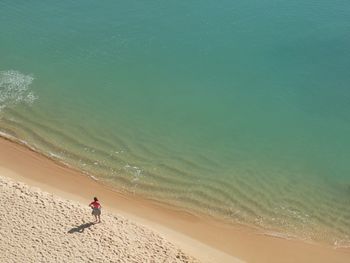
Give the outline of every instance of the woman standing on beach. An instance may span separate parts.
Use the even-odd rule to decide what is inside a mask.
[[[92,201],[89,205],[92,209],[92,215],[96,216],[95,217],[95,223],[99,223],[101,222],[100,218],[101,212],[101,206],[97,198],[98,197],[94,197],[94,201]],[[97,220],[98,218],[98,222]]]

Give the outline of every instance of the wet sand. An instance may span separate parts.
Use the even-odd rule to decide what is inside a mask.
[[[107,213],[124,217],[139,226],[143,226],[160,236],[187,255],[194,257],[203,262],[239,262],[239,260],[249,262],[350,262],[350,249],[336,249],[318,244],[311,244],[298,240],[290,240],[277,237],[263,235],[256,230],[245,226],[233,226],[206,216],[193,215],[180,209],[130,194],[121,193],[75,170],[58,163],[29,149],[25,146],[5,139],[0,139],[0,174],[18,182],[23,182],[27,185],[40,188],[40,190],[79,204],[88,204],[93,196],[98,196],[102,203]]]

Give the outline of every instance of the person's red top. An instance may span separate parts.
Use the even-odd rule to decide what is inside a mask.
[[[100,208],[100,203],[98,201],[94,201],[90,203],[90,207],[92,205],[93,208]]]

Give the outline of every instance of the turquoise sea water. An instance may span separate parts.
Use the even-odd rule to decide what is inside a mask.
[[[114,186],[120,191],[128,191],[179,206],[190,211],[204,213],[233,222],[256,226],[267,233],[329,243],[338,246],[349,246],[350,240],[350,1],[289,1],[285,0],[247,1],[125,1],[14,1],[0,0],[0,132],[21,140],[50,157],[62,161]]]

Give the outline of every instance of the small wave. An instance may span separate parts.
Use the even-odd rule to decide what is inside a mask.
[[[349,249],[350,247],[350,243],[348,235],[346,240],[335,240],[333,244],[334,248],[339,249]]]
[[[297,239],[297,236],[285,233],[277,232],[270,232],[266,231],[266,232],[259,233],[259,234],[272,237],[277,238],[286,239],[288,240]]]
[[[63,159],[61,158],[63,157],[58,154],[51,152],[49,152],[50,157],[58,159]]]
[[[0,137],[2,137],[9,140],[13,142],[20,143],[18,144],[24,145],[30,149],[35,151],[36,149],[32,146],[26,141],[21,139],[19,139],[16,137],[10,134],[3,131],[0,131]]]
[[[96,181],[99,181],[98,178],[94,177],[96,176],[90,175],[89,176],[90,178]]]
[[[30,105],[38,98],[33,92],[29,90],[29,87],[32,83],[34,79],[32,75],[26,75],[14,70],[10,70],[8,71],[0,71],[0,111],[11,105],[15,105],[19,103],[25,103]]]
[[[142,169],[136,166],[131,166],[128,164],[124,166],[124,170],[131,174],[133,177],[132,182],[138,181],[140,178],[141,177],[143,176]]]

